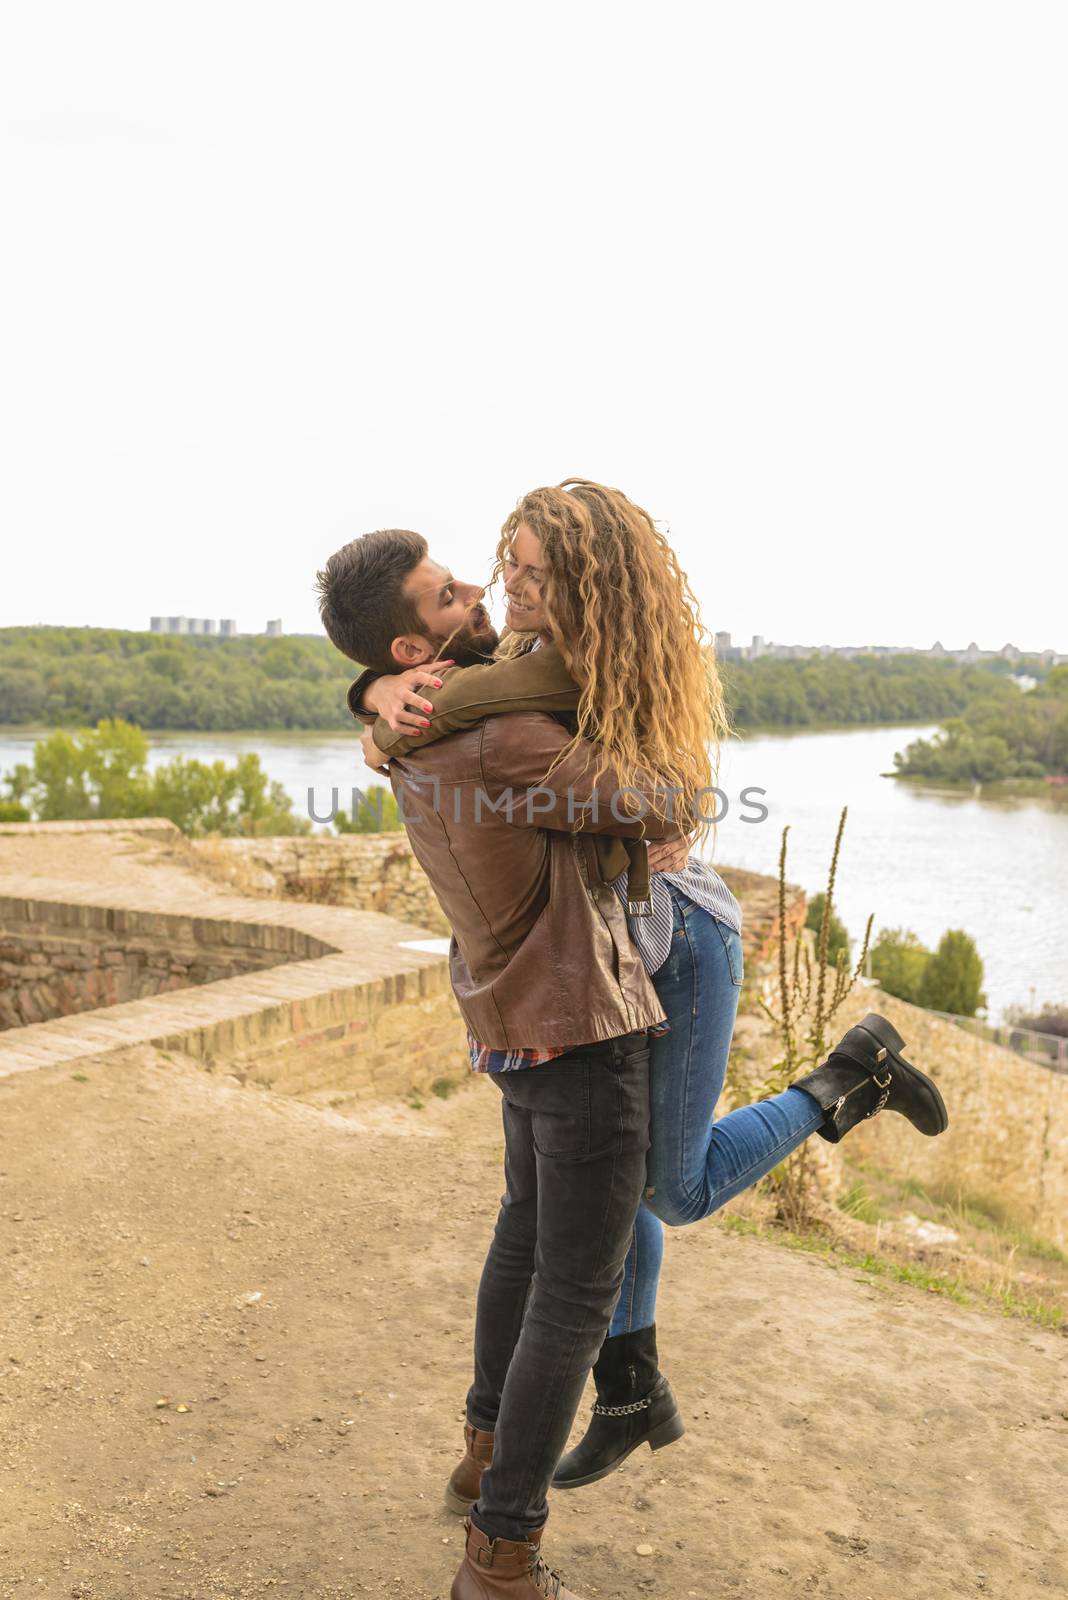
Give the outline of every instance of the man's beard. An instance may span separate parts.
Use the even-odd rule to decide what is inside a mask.
[[[480,606],[472,611],[464,623],[450,635],[435,639],[434,644],[437,657],[453,660],[457,665],[464,666],[480,664],[492,659],[499,642],[499,636],[484,608]]]

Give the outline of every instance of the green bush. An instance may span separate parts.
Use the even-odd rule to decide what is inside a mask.
[[[930,952],[911,930],[889,929],[881,932],[871,950],[871,972],[886,993],[921,1007],[966,1016],[974,1016],[987,1002],[982,990],[983,965],[974,941],[963,930],[947,930],[934,953]]]
[[[870,972],[886,993],[913,1004],[921,1005],[920,994],[924,969],[931,953],[910,929],[882,929],[871,949]]]
[[[935,952],[927,961],[920,986],[921,1004],[928,1008],[964,1016],[973,1016],[986,1005],[986,996],[982,991],[983,965],[974,941],[962,930],[947,930],[943,935]]]
[[[75,735],[59,729],[35,744],[32,767],[18,766],[6,779],[12,805],[43,820],[76,820],[165,816],[191,837],[213,832],[228,835],[308,833],[311,823],[295,815],[283,786],[267,778],[256,754],[241,755],[231,767],[221,760],[208,764],[180,757],[148,773],[148,742],[142,730],[118,719],[105,719],[94,729],[83,729]]]
[[[347,815],[339,810],[334,819],[335,829],[341,834],[358,834],[403,831],[403,823],[400,818],[396,800],[391,790],[378,785],[363,794],[355,807],[354,814]]]
[[[832,909],[829,919],[827,953],[828,964],[833,967],[836,963],[838,952],[844,950],[848,962],[851,946],[851,941],[844,923]],[[821,891],[810,898],[807,907],[805,927],[814,931],[818,936],[827,896]]]

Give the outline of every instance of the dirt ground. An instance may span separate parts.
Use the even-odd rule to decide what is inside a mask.
[[[190,1062],[140,1050],[70,1070],[51,1068],[0,1081],[0,1198],[4,1264],[0,1310],[0,1594],[7,1600],[246,1600],[262,1596],[333,1600],[366,1595],[445,1600],[461,1547],[461,1527],[441,1506],[441,1486],[456,1456],[469,1369],[473,1296],[500,1189],[499,1101],[484,1080],[421,1109],[383,1108],[356,1121],[206,1074]],[[850,1600],[915,1600],[980,1593],[1015,1600],[1068,1592],[1063,1513],[1068,1482],[1068,1397],[1065,1336],[728,1232],[714,1221],[670,1235],[659,1321],[663,1362],[682,1400],[687,1436],[655,1457],[644,1449],[604,1483],[554,1498],[545,1551],[584,1600],[651,1594],[665,1600],[829,1596]]]

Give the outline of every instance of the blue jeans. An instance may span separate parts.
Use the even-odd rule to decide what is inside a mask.
[[[650,1147],[647,1159],[647,1185],[625,1265],[624,1282],[609,1331],[612,1336],[649,1326],[655,1321],[657,1291],[663,1252],[663,1224],[682,1226],[707,1216],[769,1172],[821,1125],[825,1114],[813,1097],[796,1087],[714,1119],[714,1110],[723,1088],[743,973],[742,945],[738,933],[670,885],[674,906],[671,952],[652,980],[672,1031],[652,1040],[650,1063]]]

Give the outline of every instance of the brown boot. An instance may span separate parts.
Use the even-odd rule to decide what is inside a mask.
[[[528,1541],[515,1542],[502,1539],[490,1540],[467,1519],[467,1541],[465,1558],[452,1584],[449,1600],[580,1600],[541,1560],[539,1549],[543,1529],[533,1530]]]
[[[478,1498],[482,1473],[491,1466],[495,1433],[477,1429],[465,1423],[465,1433],[466,1454],[453,1472],[445,1492],[446,1509],[464,1517]]]

